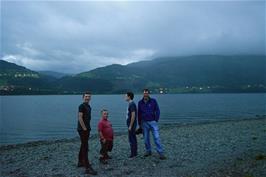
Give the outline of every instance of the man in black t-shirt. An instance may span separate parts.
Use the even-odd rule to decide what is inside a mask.
[[[137,140],[136,135],[137,117],[137,107],[133,100],[134,98],[134,94],[131,92],[127,92],[126,96],[125,94],[125,99],[129,104],[128,103],[127,114],[126,118],[128,129],[128,138],[130,146],[131,152],[129,158],[133,158],[133,157],[137,156]]]
[[[91,93],[89,92],[85,92],[83,95],[83,103],[79,105],[78,118],[78,123],[77,130],[79,134],[81,142],[81,144],[79,154],[78,167],[85,167],[86,171],[84,172],[87,174],[97,175],[97,173],[91,166],[88,159],[88,143],[91,127],[90,128],[91,112],[91,108],[89,104],[91,97]]]

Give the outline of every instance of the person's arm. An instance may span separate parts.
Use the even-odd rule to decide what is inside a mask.
[[[103,132],[99,130],[98,133],[99,131],[99,135],[102,142],[105,143],[106,140],[105,139],[102,133]]]
[[[135,115],[136,113],[135,112],[131,112],[131,119],[130,124],[128,129],[129,129],[130,132],[131,130],[135,120]]]
[[[103,128],[103,127],[102,123],[98,123],[98,132],[100,140],[101,140],[104,144],[106,140],[105,139],[102,132]]]
[[[79,112],[78,115],[78,119],[81,126],[84,131],[87,131],[87,129],[84,122],[82,118],[83,117],[83,113],[81,112]]]
[[[155,119],[158,123],[158,121],[160,117],[160,110],[158,104],[156,100],[154,100],[155,102]]]
[[[141,106],[139,101],[138,106],[138,122],[140,129],[141,127],[141,119],[142,121],[141,112]]]

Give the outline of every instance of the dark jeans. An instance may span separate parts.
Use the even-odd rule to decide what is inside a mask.
[[[100,143],[101,141],[101,145],[100,154],[104,157],[102,158],[107,158],[108,156],[108,152],[111,152],[113,147],[113,141],[108,140],[107,139],[104,143],[101,139]]]
[[[128,131],[128,137],[130,145],[131,151],[131,156],[136,156],[137,154],[137,142],[136,133],[136,129],[134,128],[132,128],[131,131]]]
[[[88,167],[90,164],[88,158],[88,143],[90,132],[91,131],[78,131],[80,137],[81,143],[79,154],[79,163],[86,167]]]

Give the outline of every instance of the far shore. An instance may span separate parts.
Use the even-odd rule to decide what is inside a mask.
[[[139,155],[133,160],[128,160],[129,150],[129,146],[126,133],[117,133],[115,136],[114,148],[111,154],[112,158],[107,165],[100,164],[98,159],[100,146],[97,135],[93,135],[90,139],[89,144],[89,158],[93,166],[98,172],[98,176],[112,176],[121,177],[128,176],[132,177],[139,176],[147,176],[160,177],[168,176],[187,177],[191,176],[195,177],[210,176],[218,177],[231,176],[256,177],[266,176],[266,120],[265,116],[255,118],[238,120],[230,120],[215,122],[206,122],[194,124],[168,124],[160,125],[161,140],[165,150],[166,160],[160,160],[154,149],[153,156],[146,158],[142,157],[145,151],[142,135],[138,135],[138,141]],[[40,141],[14,145],[4,145],[0,146],[1,162],[1,176],[11,177],[20,176],[30,176],[34,177],[43,176],[65,177],[84,176],[84,169],[76,167],[77,163],[77,156],[80,144],[78,136],[74,138],[49,141]]]
[[[162,93],[152,93],[153,95],[157,95],[174,94],[266,94],[266,91],[237,91],[235,92],[180,92]],[[78,93],[42,93],[22,93],[18,94],[6,93],[0,93],[0,96],[58,96],[75,95],[81,95],[84,93],[82,92]],[[93,93],[93,95],[120,95],[125,93],[123,92],[119,92],[115,93]],[[143,92],[137,92],[134,94],[139,95],[143,94],[141,93]]]

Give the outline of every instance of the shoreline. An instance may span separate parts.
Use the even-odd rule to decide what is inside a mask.
[[[145,151],[142,135],[137,136],[138,141],[139,155],[132,160],[128,160],[129,150],[128,138],[126,133],[121,133],[115,135],[114,146],[111,156],[113,157],[107,165],[100,164],[98,159],[100,146],[97,136],[93,136],[89,142],[89,158],[93,166],[98,172],[98,176],[109,176],[124,177],[147,176],[160,177],[168,176],[187,177],[191,176],[195,177],[210,176],[217,177],[232,176],[255,177],[266,176],[266,117],[237,120],[226,120],[213,122],[194,124],[168,124],[160,125],[160,135],[167,159],[163,161],[159,159],[157,154],[154,149],[154,145],[152,140],[153,153],[151,157],[146,158],[142,157]],[[31,176],[35,177],[44,176],[50,176],[71,177],[84,176],[84,169],[76,167],[77,163],[77,157],[80,143],[78,138],[50,141],[42,141],[23,144],[5,146],[0,148],[1,160],[1,172],[2,176],[10,177],[21,176]]]
[[[178,94],[266,94],[266,91],[259,91],[255,92],[184,92],[170,93],[166,93],[160,94],[162,93],[153,93],[153,95],[171,95]],[[75,93],[65,94],[0,94],[0,96],[61,96],[78,95],[82,95],[82,91],[81,93],[73,94]],[[125,93],[103,93],[101,94],[92,94],[95,95],[122,95]],[[142,92],[138,92],[140,93],[136,93],[135,95],[142,95]]]
[[[216,124],[230,122],[252,121],[255,120],[266,119],[266,115],[255,115],[257,116],[252,118],[234,119],[215,120],[209,121],[196,122],[182,123],[170,123],[160,124],[159,122],[160,129],[165,129],[173,127],[181,127],[194,126],[198,126],[208,124]],[[0,145],[0,151],[14,148],[25,147],[29,146],[27,147],[42,145],[49,145],[55,143],[62,143],[67,142],[80,141],[79,138],[79,136],[74,136],[76,137],[64,138],[63,139],[41,140],[31,141],[22,143],[6,144]],[[125,132],[114,132],[115,137],[116,136],[127,135],[127,134],[126,130]],[[90,135],[90,139],[93,140],[97,139],[98,137],[97,133]]]

